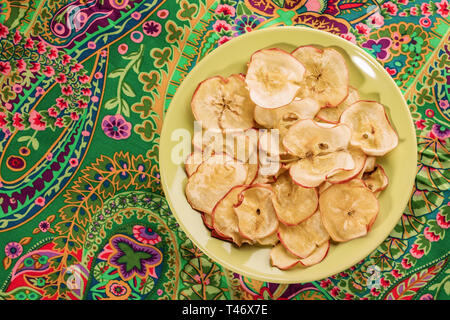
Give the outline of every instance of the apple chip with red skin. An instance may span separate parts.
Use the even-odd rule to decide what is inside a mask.
[[[389,182],[388,176],[386,174],[384,169],[380,164],[376,164],[373,170],[364,173],[362,177],[362,181],[364,182],[368,189],[375,193],[383,190],[388,186]]]
[[[187,199],[193,209],[210,214],[216,204],[232,187],[244,184],[248,175],[247,167],[241,162],[225,154],[213,155],[199,166],[195,173],[189,176],[185,191]]]
[[[253,116],[255,105],[250,98],[243,75],[234,74],[226,78],[219,76],[212,77],[205,80],[199,84],[191,100],[191,106],[195,119],[200,122],[203,128],[210,129],[248,129],[254,126]]]
[[[316,117],[321,120],[330,123],[338,123],[340,119],[341,114],[351,105],[356,102],[360,100],[359,94],[356,88],[349,86],[349,91],[348,95],[344,101],[335,107],[329,107],[321,108],[319,112],[317,113]],[[255,110],[256,112],[256,107]]]
[[[248,188],[245,186],[236,186],[231,189],[216,205],[213,210],[212,217],[212,226],[216,231],[219,235],[225,238],[229,238],[240,247],[244,242],[251,243],[248,239],[242,237],[239,231],[238,222],[238,218],[233,208],[241,201],[239,196],[241,192]]]
[[[282,270],[286,270],[291,269],[299,265],[304,267],[308,267],[317,264],[323,260],[327,255],[329,250],[330,244],[328,240],[321,245],[316,248],[307,258],[301,259],[296,256],[292,254],[280,243],[279,243],[272,248],[270,253],[271,265],[278,268]]]
[[[322,107],[333,107],[337,106],[344,101],[348,94],[349,82],[349,77],[345,59],[338,51],[332,48],[326,48],[322,49],[312,46],[300,46],[292,52],[292,55],[300,61],[305,66],[306,70],[304,78],[301,87],[297,94],[301,98],[309,97],[319,102]]]
[[[270,186],[264,185],[252,185],[240,193],[241,200],[239,205],[234,208],[234,210],[238,218],[238,225],[241,236],[247,239],[255,241],[259,239],[265,238],[275,233],[278,228],[278,220],[272,202],[273,191]]]
[[[319,208],[323,224],[328,233],[334,241],[342,242],[365,236],[376,218],[379,211],[379,206],[377,198],[374,195],[365,185],[360,179],[354,179],[346,183],[332,185],[319,195]]]
[[[373,101],[358,101],[350,106],[342,113],[340,121],[349,126],[352,130],[351,145],[361,148],[367,155],[374,156],[383,156],[395,148],[398,144],[398,136],[396,132],[393,128],[388,119],[384,107],[380,103]]]
[[[317,247],[328,241],[329,235],[322,223],[319,211],[316,211],[313,215],[298,225],[292,226],[287,226],[283,224],[279,224],[278,235],[280,241],[287,250],[292,254],[302,259],[306,258],[314,252]]]
[[[272,185],[275,194],[272,200],[279,221],[286,225],[297,225],[308,218],[317,211],[318,203],[318,196],[317,191],[313,188],[306,188],[296,185],[292,180],[288,172],[287,171],[277,177],[276,181]]]
[[[255,104],[263,108],[277,108],[288,104],[292,102],[300,86],[305,70],[303,65],[289,53],[276,48],[270,49],[263,49],[256,52],[252,55],[249,63],[245,81],[249,90],[251,99]]]
[[[283,144],[289,153],[300,158],[290,164],[290,174],[295,183],[305,187],[316,187],[333,175],[343,170],[353,170],[355,166],[354,160],[350,154],[346,149],[349,143],[351,135],[351,131],[347,126],[339,124],[334,125],[319,123],[313,120],[300,120],[291,126],[283,140]]]
[[[348,151],[352,158],[355,165],[353,169],[349,170],[343,170],[331,176],[331,177],[326,180],[331,183],[342,183],[350,180],[354,178],[362,171],[364,167],[366,162],[367,156],[361,149],[349,146]]]

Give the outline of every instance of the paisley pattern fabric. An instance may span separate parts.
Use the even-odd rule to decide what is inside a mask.
[[[450,28],[448,0],[429,1],[409,0],[376,1],[372,0],[91,0],[0,0],[0,299],[15,300],[59,299],[323,299],[450,299],[449,239],[450,213],[449,139],[450,135]],[[402,217],[388,238],[366,258],[347,270],[320,281],[290,285],[261,282],[226,270],[197,249],[179,227],[169,208],[161,187],[158,163],[159,139],[165,113],[177,88],[196,63],[216,48],[234,37],[259,29],[293,25],[308,26],[338,35],[371,53],[393,78],[404,94],[416,127],[418,151],[417,175],[411,197]]]

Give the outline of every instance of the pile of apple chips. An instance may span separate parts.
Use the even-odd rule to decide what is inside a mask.
[[[398,143],[398,136],[389,121],[383,105],[375,101],[361,100],[357,88],[350,86],[345,58],[334,48],[319,48],[312,46],[301,46],[290,53],[276,48],[259,50],[251,55],[246,74],[233,74],[226,78],[219,76],[208,78],[199,84],[191,100],[192,111],[197,122],[201,123],[201,130],[193,136],[194,152],[184,161],[188,179],[185,192],[191,207],[201,213],[204,222],[214,236],[237,245],[273,246],[270,255],[271,264],[283,270],[298,266],[311,266],[323,260],[328,252],[331,241],[342,242],[364,236],[368,233],[379,212],[378,194],[388,186],[388,178],[382,167],[376,160],[394,149]]]

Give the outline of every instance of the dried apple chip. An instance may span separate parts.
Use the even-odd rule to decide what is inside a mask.
[[[328,182],[333,183],[340,183],[348,181],[352,179],[358,175],[362,170],[364,168],[367,157],[363,151],[358,148],[350,147],[348,150],[355,164],[354,168],[350,170],[343,170],[333,175],[327,179]]]
[[[275,194],[272,200],[279,221],[286,225],[297,225],[308,218],[317,211],[318,203],[318,198],[317,191],[313,188],[305,188],[295,184],[292,180],[287,171],[276,178],[276,182],[271,185]]]
[[[280,243],[276,245],[271,249],[270,256],[271,265],[278,268],[282,270],[286,270],[291,269],[299,265],[304,267],[308,267],[317,264],[323,260],[327,255],[330,247],[329,240],[315,249],[312,254],[307,257],[308,258],[301,259],[292,254]]]
[[[236,214],[238,218],[239,231],[244,238],[255,241],[271,235],[278,229],[278,220],[272,202],[273,191],[269,186],[255,185],[249,187],[240,193],[241,201],[239,205],[234,208]]]
[[[352,130],[351,145],[361,148],[367,155],[376,156],[383,156],[395,148],[398,144],[398,136],[388,120],[384,107],[380,103],[373,101],[359,101],[353,104],[342,113],[340,121],[349,126]]]
[[[253,116],[255,105],[250,98],[243,75],[234,74],[226,78],[219,76],[209,78],[200,83],[195,91],[191,101],[191,106],[195,119],[200,122],[203,128],[210,129],[248,129],[254,126]]]
[[[379,209],[378,199],[374,195],[364,184],[360,179],[354,179],[346,183],[336,184],[328,188],[319,195],[319,208],[324,226],[334,241],[342,242],[361,237],[366,235],[370,227],[376,219]]]
[[[211,214],[213,209],[216,204],[232,187],[244,184],[248,176],[247,167],[241,162],[227,155],[222,154],[220,155],[213,155],[199,166],[195,173],[189,176],[185,191],[187,199],[191,207],[199,211]]]
[[[292,52],[292,55],[300,61],[305,66],[306,70],[303,82],[299,94],[300,98],[310,97],[319,102],[322,107],[338,106],[348,95],[349,79],[348,71],[344,57],[336,50],[332,48],[319,49],[313,46],[300,46]]]
[[[317,114],[317,118],[323,121],[330,123],[338,123],[340,119],[341,114],[352,104],[361,99],[356,88],[349,86],[349,90],[348,95],[345,100],[336,107],[326,107],[321,109]],[[256,113],[256,107],[255,110]]]
[[[304,259],[314,252],[317,247],[328,241],[329,235],[322,223],[319,211],[316,211],[312,216],[300,224],[293,226],[287,226],[283,224],[279,224],[278,235],[280,241],[289,252],[298,257]]]
[[[255,104],[263,108],[277,108],[291,103],[295,96],[300,86],[305,70],[304,66],[290,54],[280,49],[274,48],[272,49],[263,49],[256,52],[251,56],[245,80],[250,93],[250,97]]]
[[[385,171],[381,165],[377,164],[373,170],[364,173],[362,177],[362,181],[364,182],[368,189],[375,193],[384,190],[388,185],[389,181],[388,177],[385,172]]]

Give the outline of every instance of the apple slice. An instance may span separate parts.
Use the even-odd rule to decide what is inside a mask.
[[[320,194],[319,199],[319,207],[323,224],[326,229],[334,241],[342,242],[361,237],[366,235],[370,227],[375,220],[379,211],[379,204],[377,199],[374,195],[364,184],[360,179],[354,179],[346,183],[336,184],[330,187]]]
[[[278,225],[278,220],[272,202],[273,191],[270,186],[264,185],[252,185],[240,193],[241,201],[239,205],[234,208],[234,210],[238,218],[238,225],[240,234],[245,238],[253,241],[267,237],[276,232]]]
[[[348,108],[352,104],[361,99],[356,88],[349,86],[349,90],[348,95],[345,100],[336,107],[326,107],[321,109],[317,114],[317,118],[323,121],[330,123],[338,123],[340,119],[342,112]],[[255,110],[256,113],[256,107]]]
[[[210,129],[245,129],[252,128],[254,124],[253,116],[255,105],[250,98],[243,75],[233,74],[227,78],[216,76],[207,79],[201,82],[197,87],[191,101],[191,106],[195,119],[200,122],[203,128]]]
[[[226,238],[230,238],[236,245],[241,246],[245,242],[249,242],[247,239],[243,238],[239,232],[238,219],[233,207],[239,203],[239,197],[240,193],[246,189],[246,186],[237,186],[229,190],[227,194],[220,200],[218,202],[214,208],[212,214],[212,226],[220,236]]]
[[[388,185],[389,181],[388,177],[385,172],[385,171],[381,165],[377,164],[373,170],[368,172],[365,172],[362,177],[362,181],[364,182],[368,189],[375,193],[384,190]]]
[[[274,48],[270,49],[262,49],[252,54],[245,79],[245,81],[249,90],[251,99],[255,104],[263,108],[277,108],[289,104],[294,98],[299,88],[304,75],[305,69],[303,65],[290,54],[280,49]]]
[[[292,55],[300,61],[305,66],[306,70],[303,82],[300,90],[298,96],[302,98],[310,97],[319,102],[322,107],[336,106],[343,102],[348,95],[349,79],[348,71],[344,57],[337,51],[331,48],[320,49],[313,46],[300,46],[292,52]]]
[[[354,161],[350,153],[346,151],[339,151],[331,153],[301,159],[291,165],[289,172],[294,182],[299,185],[308,188],[318,187],[322,183],[334,175],[343,170],[352,170],[356,167]]]
[[[187,199],[193,209],[211,214],[216,203],[233,187],[244,184],[248,176],[247,167],[241,162],[225,154],[213,155],[199,166],[195,173],[189,176],[185,191]]]
[[[352,179],[358,175],[362,170],[364,168],[367,156],[361,149],[353,147],[349,147],[348,150],[355,164],[354,169],[350,170],[343,170],[333,175],[327,179],[328,182],[333,183],[340,183],[348,181]]]
[[[306,258],[300,259],[291,253],[280,243],[275,246],[271,249],[270,255],[271,265],[278,268],[282,270],[288,270],[293,268],[298,265],[302,266],[307,267],[311,266],[320,262],[325,258],[328,253],[329,249],[329,240],[315,249],[311,255]]]
[[[395,148],[398,144],[398,136],[388,120],[384,107],[380,103],[373,101],[359,101],[353,104],[342,113],[340,121],[349,126],[352,130],[351,145],[361,148],[367,155],[376,156],[383,156]]]
[[[312,254],[317,247],[328,241],[329,235],[322,223],[319,211],[316,211],[313,215],[301,223],[294,226],[287,226],[283,224],[279,224],[278,235],[280,241],[287,250],[292,254],[303,259]]]
[[[302,119],[313,119],[320,110],[320,106],[317,101],[309,98],[301,99],[296,98],[290,103],[285,106],[273,109],[269,109],[256,106],[254,110],[254,118],[257,123],[266,128],[278,128],[281,122],[293,124],[295,122]]]
[[[351,131],[348,126],[340,124],[332,125],[324,123],[320,123],[310,119],[305,120],[300,120],[290,127],[283,140],[283,144],[290,154],[303,158],[307,158],[322,154],[330,153],[339,150],[346,149],[351,139]]]
[[[317,211],[318,203],[318,198],[317,191],[313,188],[306,188],[296,185],[292,180],[287,171],[278,177],[272,187],[275,193],[272,199],[275,210],[279,221],[286,225],[297,225],[308,218]]]

